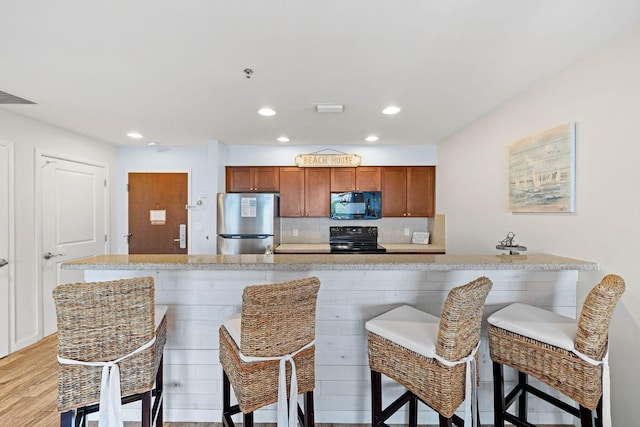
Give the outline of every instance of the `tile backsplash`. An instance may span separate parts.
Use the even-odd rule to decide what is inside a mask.
[[[430,242],[434,244],[434,240],[444,240],[444,215],[436,215],[436,218],[382,218],[378,220],[333,220],[329,218],[281,218],[281,243],[296,244],[306,243],[311,244],[329,242],[329,226],[378,226],[378,243],[411,243],[411,236],[414,231],[431,232]],[[405,235],[405,229],[409,230],[408,235]]]

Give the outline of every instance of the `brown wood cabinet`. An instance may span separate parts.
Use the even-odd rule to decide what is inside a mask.
[[[380,168],[376,167],[366,166],[367,167],[347,168],[331,168],[331,192],[352,191],[380,191]]]
[[[314,168],[280,167],[280,216],[285,217],[328,217],[330,213],[331,168]]]
[[[280,177],[279,171],[280,167],[268,167],[264,166],[254,167],[226,167],[226,191],[231,193],[236,192],[276,192],[280,191],[280,185],[279,181]]]
[[[435,166],[399,167],[381,167],[382,206],[382,217],[435,217]]]

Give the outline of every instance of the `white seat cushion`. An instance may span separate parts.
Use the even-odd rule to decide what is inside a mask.
[[[488,323],[502,329],[570,351],[574,350],[577,328],[577,320],[548,311],[540,308],[525,304],[519,303],[514,303],[492,314],[488,319]]]
[[[439,325],[439,318],[416,309],[407,305],[405,305],[394,309],[366,322],[365,327],[367,330],[428,358],[434,358],[436,351],[436,347]]]
[[[228,332],[231,337],[240,349],[241,333],[241,317],[240,313],[235,315],[231,316],[225,320],[224,325]]]
[[[164,305],[156,305],[154,310],[155,314],[155,318],[154,318],[156,330],[159,327],[162,320],[165,316],[168,309],[168,306]]]

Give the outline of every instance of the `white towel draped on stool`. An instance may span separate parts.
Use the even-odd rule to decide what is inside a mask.
[[[466,363],[465,393],[464,412],[465,410],[464,425],[467,426],[477,427],[477,416],[478,412],[477,403],[476,363],[475,356],[480,346],[480,341],[468,356],[454,362],[447,360],[436,354],[434,354],[434,358],[446,366],[452,367],[462,363]]]
[[[603,369],[602,378],[602,407],[603,427],[612,427],[610,400],[610,372],[608,360],[608,347],[602,360],[600,361],[593,359],[583,354],[575,349],[571,350],[578,357],[590,364],[595,366],[602,365]]]
[[[279,374],[278,391],[277,414],[278,420],[277,427],[297,427],[297,397],[298,393],[297,376],[293,357],[302,351],[311,347],[315,344],[314,340],[297,350],[289,354],[277,357],[268,357],[246,356],[240,352],[239,355],[244,362],[266,361],[279,360]],[[287,415],[286,370],[286,364],[288,361],[291,365],[291,376],[289,398],[289,409]]]
[[[58,362],[62,364],[74,364],[88,366],[103,367],[102,371],[99,410],[99,427],[123,427],[121,407],[121,395],[120,376],[118,363],[152,346],[156,340],[155,335],[150,341],[132,352],[113,361],[95,362],[78,361],[57,356]]]

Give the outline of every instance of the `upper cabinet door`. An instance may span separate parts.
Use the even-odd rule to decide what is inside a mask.
[[[264,192],[276,192],[280,191],[279,178],[279,167],[254,167],[254,185],[255,191]]]
[[[277,192],[280,190],[279,179],[279,167],[226,167],[226,191],[231,193],[236,192]]]
[[[381,188],[381,172],[379,167],[363,166],[353,168],[331,168],[331,192],[360,191],[379,191]]]
[[[426,167],[407,167],[407,216],[418,217],[435,217],[435,166],[428,166]]]
[[[304,170],[298,167],[280,167],[280,216],[285,217],[299,217],[304,216]]]
[[[344,167],[346,168],[331,168],[331,192],[341,192],[354,191],[356,188],[356,168]]]
[[[329,217],[330,211],[330,168],[316,168],[280,167],[280,216],[285,217]]]
[[[435,217],[435,166],[417,166],[415,167],[381,167],[383,217]]]
[[[381,167],[358,167],[355,174],[356,180],[356,191],[379,191],[381,188]]]
[[[403,217],[407,216],[406,206],[407,194],[407,167],[381,167],[382,199],[382,217]]]
[[[307,168],[305,171],[305,216],[314,217],[329,217],[330,215],[331,168]]]

